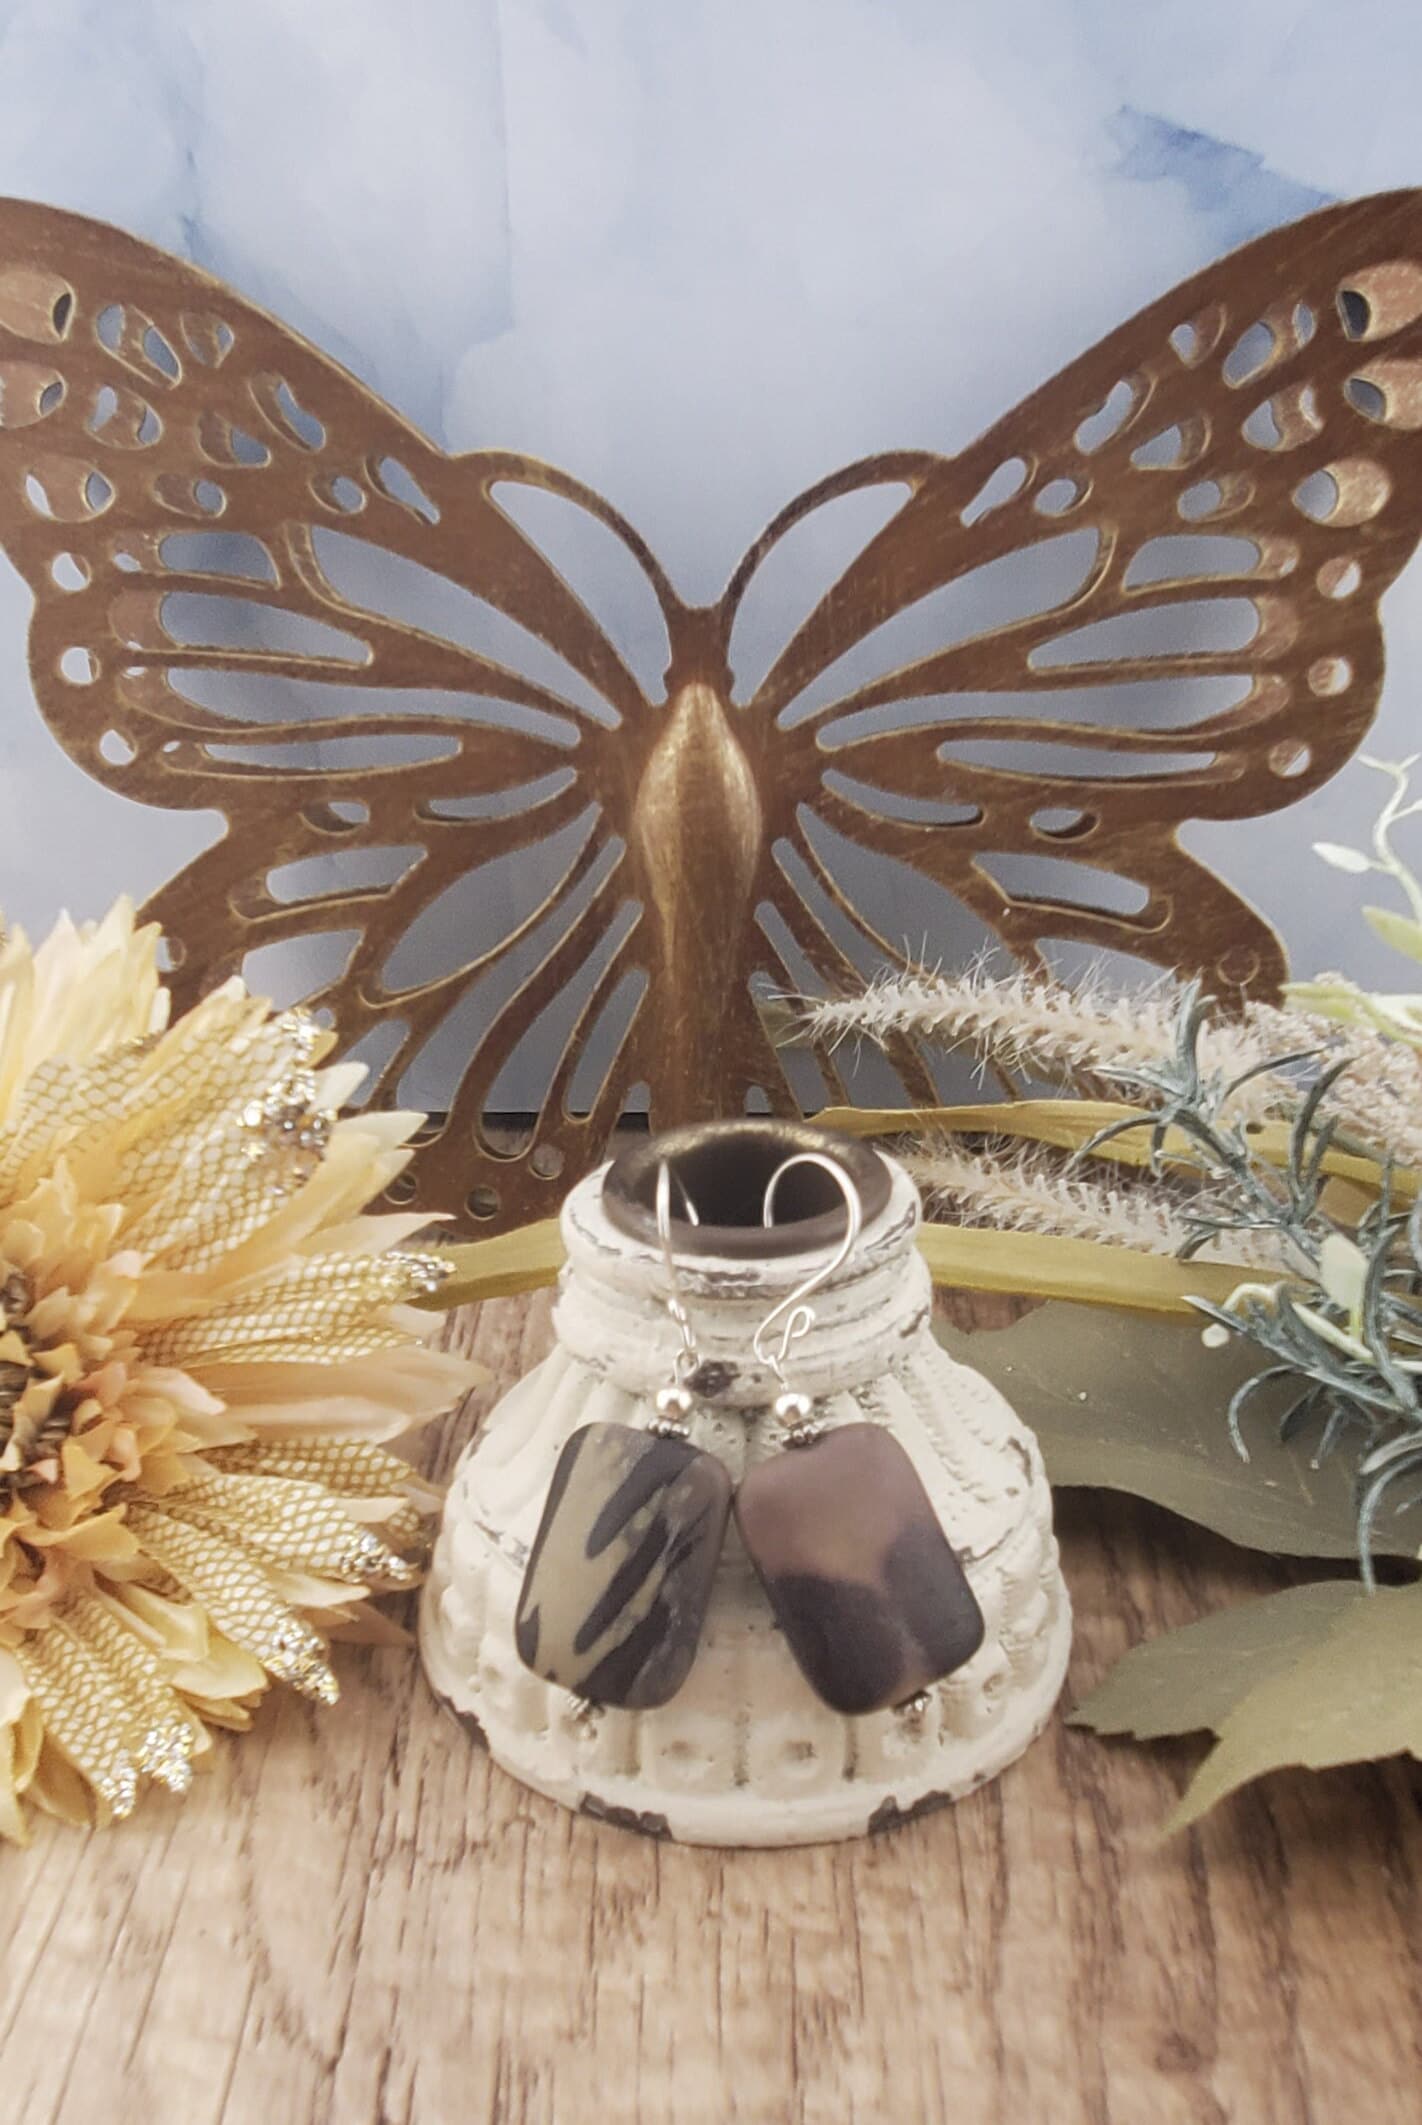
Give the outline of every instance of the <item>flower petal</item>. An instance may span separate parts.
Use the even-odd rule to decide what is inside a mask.
[[[298,1363],[204,1366],[203,1376],[244,1424],[265,1439],[290,1438],[306,1435],[357,1436],[376,1442],[393,1438],[442,1414],[490,1376],[477,1362],[419,1344],[384,1349],[361,1359],[328,1366]]]

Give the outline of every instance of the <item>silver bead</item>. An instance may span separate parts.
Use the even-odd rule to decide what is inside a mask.
[[[658,1390],[654,1399],[655,1418],[651,1428],[660,1435],[677,1437],[685,1436],[693,1406],[693,1397],[686,1387],[678,1383],[664,1386]]]
[[[822,1422],[814,1421],[814,1404],[812,1398],[798,1391],[786,1390],[778,1396],[773,1405],[773,1415],[784,1427],[786,1445],[791,1447],[811,1444],[823,1435],[826,1427]]]

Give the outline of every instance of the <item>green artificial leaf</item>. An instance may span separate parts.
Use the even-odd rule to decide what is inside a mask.
[[[1200,1323],[1053,1301],[1003,1329],[964,1331],[940,1321],[934,1331],[950,1356],[990,1378],[1038,1437],[1053,1486],[1112,1488],[1151,1500],[1250,1549],[1287,1556],[1355,1559],[1357,1503],[1346,1453],[1337,1451],[1317,1469],[1311,1463],[1315,1432],[1284,1446],[1277,1438],[1277,1418],[1294,1398],[1289,1380],[1264,1386],[1242,1420],[1252,1459],[1243,1462],[1227,1434],[1226,1409],[1235,1388],[1270,1361],[1243,1338],[1218,1351],[1202,1345]],[[1422,1541],[1422,1515],[1381,1518],[1374,1545],[1377,1554],[1414,1558]]]
[[[1338,1580],[1294,1587],[1276,1595],[1245,1601],[1137,1646],[1118,1661],[1101,1684],[1070,1715],[1069,1723],[1105,1735],[1130,1735],[1145,1741],[1206,1730],[1217,1734],[1232,1711],[1253,1688],[1317,1642],[1339,1615],[1359,1598],[1362,1589],[1355,1580]]]
[[[432,1293],[413,1302],[424,1310],[445,1312],[464,1305],[531,1291],[555,1283],[564,1255],[558,1218],[548,1218],[481,1240],[431,1249],[447,1266],[446,1278]]]
[[[1392,911],[1368,905],[1363,911],[1364,917],[1375,934],[1387,944],[1414,961],[1422,961],[1422,924],[1411,918]]]
[[[1354,1582],[1339,1581],[1295,1587],[1218,1613],[1133,1649],[1071,1717],[1099,1734],[1132,1734],[1145,1740],[1207,1729],[1219,1736],[1165,1826],[1167,1832],[1184,1828],[1233,1791],[1272,1770],[1293,1766],[1320,1769],[1407,1753],[1422,1757],[1422,1583],[1370,1593]]]
[[[1275,1769],[1294,1766],[1318,1770],[1406,1753],[1422,1757],[1422,1583],[1369,1593],[1356,1586],[1293,1588],[1232,1612],[1249,1642],[1247,1683],[1219,1718],[1217,1743],[1199,1768],[1165,1827],[1168,1832],[1185,1827],[1242,1785]],[[1220,1700],[1222,1684],[1207,1678],[1200,1694],[1201,1707]],[[1177,1635],[1183,1638],[1227,1621],[1214,1617]],[[1128,1656],[1128,1662],[1162,1651],[1168,1638]],[[1138,1679],[1148,1698],[1159,1696],[1160,1680],[1148,1687]],[[1179,1662],[1172,1662],[1175,1688],[1183,1688]],[[1119,1704],[1126,1687],[1124,1679],[1114,1692]],[[1114,1675],[1098,1695],[1113,1691]],[[1276,1627],[1272,1649],[1268,1641],[1271,1622]]]

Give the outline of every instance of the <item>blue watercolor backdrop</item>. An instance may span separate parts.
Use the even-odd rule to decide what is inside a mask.
[[[102,215],[196,259],[305,330],[451,448],[497,443],[550,458],[609,494],[653,542],[688,595],[712,597],[746,544],[788,496],[845,460],[896,444],[954,449],[1099,333],[1212,257],[1327,200],[1422,178],[1414,95],[1422,19],[1398,0],[1358,0],[1347,10],[1260,0],[1246,10],[1214,0],[1007,0],[995,9],[912,0],[348,0],[123,0],[13,0],[0,7],[0,188]],[[210,820],[135,811],[92,785],[62,756],[30,709],[23,657],[26,594],[0,562],[0,906],[36,928],[62,903],[93,913],[122,885],[142,893],[209,837]],[[1310,841],[1358,837],[1379,791],[1358,765],[1292,813],[1247,827],[1194,832],[1193,842],[1277,921],[1301,968],[1340,961],[1399,986],[1398,965],[1369,943],[1356,915],[1364,887],[1319,870]],[[1412,567],[1389,596],[1390,670],[1375,751],[1411,750],[1422,671],[1422,573]]]

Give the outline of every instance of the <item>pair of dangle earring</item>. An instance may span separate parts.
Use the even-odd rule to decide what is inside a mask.
[[[753,1340],[754,1356],[778,1386],[771,1413],[786,1448],[749,1468],[733,1498],[738,1531],[795,1661],[818,1696],[841,1714],[864,1714],[907,1702],[969,1659],[983,1640],[982,1613],[908,1454],[887,1429],[871,1422],[824,1426],[811,1398],[790,1386],[786,1368],[793,1347],[816,1323],[811,1297],[837,1272],[857,1243],[863,1219],[857,1191],[838,1162],[809,1151],[785,1160],[767,1185],[761,1217],[771,1227],[778,1184],[795,1165],[819,1165],[835,1179],[847,1207],[844,1237],[833,1255],[763,1319]],[[560,1456],[527,1568],[516,1619],[516,1644],[527,1666],[592,1702],[646,1710],[675,1696],[695,1658],[732,1502],[732,1484],[723,1463],[688,1440],[699,1354],[676,1276],[670,1236],[670,1172],[664,1162],[657,1175],[657,1225],[670,1285],[666,1305],[681,1335],[671,1381],[656,1393],[651,1430],[608,1422],[587,1424],[569,1438]]]

